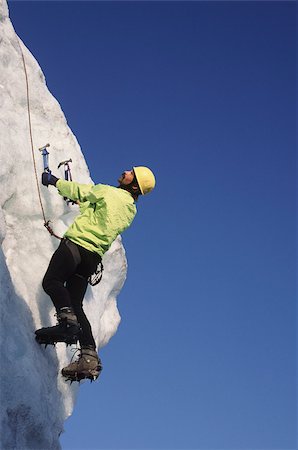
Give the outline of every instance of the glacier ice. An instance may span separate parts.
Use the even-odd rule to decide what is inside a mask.
[[[8,8],[5,0],[0,0],[0,183],[0,242],[1,330],[0,334],[1,358],[0,394],[1,398],[1,421],[0,440],[1,448],[8,449],[27,448],[60,449],[59,436],[63,430],[64,421],[72,412],[78,387],[74,385],[70,386],[60,376],[60,369],[70,361],[71,350],[59,343],[56,348],[49,347],[45,350],[34,341],[34,329],[54,323],[54,309],[48,296],[42,291],[41,282],[51,256],[59,242],[48,234],[44,227],[38,196],[32,156],[28,122],[26,86],[22,56],[23,51],[28,75],[33,141],[38,177],[42,173],[43,165],[38,148],[50,142],[50,165],[56,169],[60,161],[70,158],[75,162],[72,167],[73,178],[80,183],[92,183],[85,160],[75,137],[68,126],[60,105],[48,90],[43,73],[37,62],[16,34],[9,18]],[[116,299],[124,283],[127,267],[125,253],[120,236],[104,256],[104,275],[100,285],[88,289],[84,303],[86,313],[90,320],[98,347],[105,345],[117,330],[120,320]],[[54,189],[47,189],[41,185],[41,192],[46,218],[51,220],[56,233],[61,235],[78,212],[77,206],[68,206]]]

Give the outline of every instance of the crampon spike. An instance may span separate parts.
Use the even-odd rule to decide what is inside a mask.
[[[73,382],[78,382],[79,384],[85,379],[89,379],[91,383],[95,381],[99,377],[93,376],[83,376],[83,377],[79,375],[74,375],[76,376],[71,377],[73,376],[66,377],[68,378],[65,377],[65,381],[68,382],[70,382],[70,386]]]
[[[52,343],[48,342],[47,343],[45,342],[41,342],[40,345],[44,345],[46,350],[47,346],[51,345],[55,347],[56,345],[56,343]]]

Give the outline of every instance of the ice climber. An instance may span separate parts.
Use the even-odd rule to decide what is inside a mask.
[[[54,344],[58,342],[64,342],[70,344],[80,343],[80,354],[79,359],[62,369],[62,375],[68,379],[78,381],[84,378],[96,379],[102,369],[101,362],[96,350],[96,346],[90,323],[83,310],[83,301],[90,276],[95,273],[104,253],[108,250],[115,238],[130,226],[136,214],[136,208],[135,203],[139,195],[144,195],[150,192],[155,186],[155,178],[151,170],[146,167],[135,167],[131,170],[125,171],[118,180],[120,186],[116,187],[101,184],[93,185],[80,184],[75,182],[62,180],[47,172],[42,173],[42,184],[46,186],[51,185],[55,186],[61,196],[66,197],[79,204],[80,213],[66,232],[59,246],[52,257],[42,283],[43,289],[50,297],[56,309],[58,322],[57,326],[42,328],[35,332],[37,341],[41,344]]]

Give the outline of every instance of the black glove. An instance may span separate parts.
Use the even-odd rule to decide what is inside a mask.
[[[42,184],[45,186],[51,185],[56,186],[56,184],[59,179],[59,178],[56,177],[49,172],[44,171],[42,175]]]

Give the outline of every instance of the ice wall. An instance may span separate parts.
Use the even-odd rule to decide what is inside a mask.
[[[44,76],[37,62],[17,36],[10,21],[6,1],[0,0],[0,240],[1,244],[0,261],[0,346],[1,354],[0,375],[1,415],[0,446],[4,449],[60,449],[59,436],[63,430],[63,423],[73,410],[77,387],[68,385],[60,376],[60,369],[68,363],[71,355],[70,349],[66,350],[64,344],[58,344],[56,348],[42,348],[34,341],[34,329],[55,323],[53,306],[41,287],[41,281],[50,258],[59,242],[49,235],[44,227],[38,197],[32,157],[28,121],[26,84],[21,49],[25,58],[29,82],[30,106],[34,149],[39,177],[43,170],[42,159],[37,149],[49,142],[51,167],[56,168],[61,161],[70,158],[75,162],[73,166],[73,179],[83,183],[91,182],[87,165],[76,139],[69,128],[61,108],[46,86]],[[85,300],[85,310],[90,319],[98,346],[105,345],[116,331],[120,320],[116,299],[126,277],[126,264],[125,253],[119,237],[104,258],[105,270],[103,280],[97,287],[89,288]],[[41,185],[42,199],[46,217],[52,221],[56,233],[61,235],[78,211],[76,206],[68,207],[54,188],[47,189]]]

